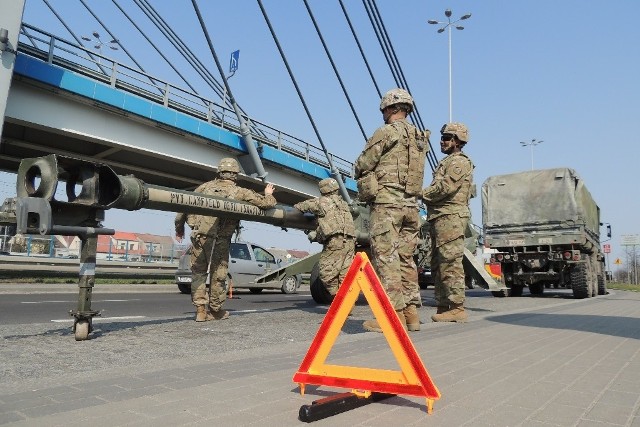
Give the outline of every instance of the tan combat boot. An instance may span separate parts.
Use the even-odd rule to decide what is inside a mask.
[[[437,306],[437,309],[436,314],[431,316],[432,321],[436,322],[438,321],[436,315],[439,315],[444,313],[448,311],[449,310],[449,306]]]
[[[408,331],[420,331],[420,321],[418,311],[416,305],[411,304],[404,308],[403,312],[406,322]]]
[[[210,311],[210,315],[211,315],[213,320],[224,320],[229,318],[229,312],[225,310],[221,309],[215,311],[213,310]]]
[[[215,318],[209,313],[208,313],[205,306],[197,306],[196,309],[196,314],[195,321],[197,322],[201,322],[213,320]]]
[[[465,322],[467,319],[467,315],[464,308],[462,303],[458,304],[452,304],[451,309],[445,312],[440,314],[436,314],[431,317],[434,322]]]
[[[363,323],[363,328],[368,331],[382,333],[382,329],[376,319],[372,320],[368,320]],[[407,330],[407,325],[403,311],[404,310],[397,310],[396,312],[405,331]]]

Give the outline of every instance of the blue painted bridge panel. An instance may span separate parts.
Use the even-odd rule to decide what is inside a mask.
[[[215,125],[180,112],[95,80],[26,55],[18,55],[14,69],[15,73],[52,86],[96,101],[122,110],[181,130],[235,149],[247,153],[247,150],[239,135]],[[295,171],[314,177],[319,180],[329,177],[330,173],[328,169],[301,158],[265,145],[260,154],[261,158]],[[351,191],[357,192],[357,186],[353,179],[347,177],[345,185]]]

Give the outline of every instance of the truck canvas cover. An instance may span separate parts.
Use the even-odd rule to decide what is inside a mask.
[[[597,241],[599,234],[599,209],[582,180],[572,168],[557,168],[555,169],[539,170],[489,177],[482,186],[482,198],[483,224],[487,233],[492,230],[499,232],[509,228],[513,231],[519,228],[523,231],[544,228],[545,224],[553,228],[559,227],[569,229],[575,227],[583,229]]]

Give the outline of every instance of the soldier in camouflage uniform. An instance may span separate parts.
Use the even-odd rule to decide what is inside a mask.
[[[414,255],[418,240],[420,221],[416,196],[420,195],[423,185],[424,165],[428,148],[427,142],[429,131],[422,132],[408,122],[405,117],[413,111],[413,100],[409,93],[402,89],[392,89],[383,96],[380,107],[385,124],[376,130],[355,163],[355,175],[358,180],[359,198],[370,203],[370,236],[373,264],[384,288],[402,323],[406,324],[409,330],[416,331],[421,328],[417,308],[422,306]],[[365,330],[381,332],[379,324],[373,319],[363,323]]]
[[[316,215],[318,222],[318,227],[316,231],[316,240],[324,246],[320,256],[319,265],[319,277],[332,297],[336,294],[349,268],[354,256],[355,244],[355,228],[352,216],[348,205],[338,193],[338,182],[332,178],[320,180],[319,187],[322,197],[311,199],[295,204],[295,208],[303,212],[309,212]]]
[[[467,315],[464,310],[465,290],[465,276],[462,262],[464,250],[464,232],[470,219],[469,201],[472,191],[474,166],[468,156],[461,151],[470,138],[467,127],[461,123],[447,123],[441,129],[441,151],[447,155],[438,165],[433,175],[433,181],[423,192],[422,197],[427,207],[429,227],[431,239],[431,269],[435,282],[435,297],[437,305],[437,313],[431,317],[434,322],[465,322]]]
[[[191,229],[191,262],[192,278],[191,291],[192,301],[196,308],[196,322],[227,319],[229,315],[222,307],[226,299],[226,284],[230,243],[233,234],[239,226],[239,220],[191,214],[178,213],[175,219],[176,240],[180,242],[184,235],[184,224],[187,223]],[[236,160],[231,158],[225,158],[220,161],[217,179],[202,184],[194,191],[208,195],[245,201],[264,209],[271,208],[276,205],[276,199],[272,196],[274,189],[273,184],[267,184],[263,196],[251,190],[237,186],[235,182],[239,172],[239,166]],[[209,298],[207,298],[207,286],[209,286]],[[205,309],[208,301],[209,310]]]

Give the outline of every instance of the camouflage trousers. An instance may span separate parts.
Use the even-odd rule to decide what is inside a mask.
[[[324,243],[319,262],[319,276],[322,281],[331,295],[336,294],[350,266],[354,256],[355,246],[355,238],[340,234],[331,236]]]
[[[435,285],[434,296],[438,306],[446,306],[464,303],[465,297],[465,275],[462,262],[464,251],[464,231],[469,219],[455,214],[441,216],[428,222],[431,241],[431,269]]]
[[[227,290],[226,283],[228,268],[228,263],[230,239],[226,238],[199,234],[191,236],[192,247],[191,254],[191,264],[192,274],[191,293],[193,306],[204,306],[208,303],[212,311],[217,311],[221,309],[226,299]],[[206,286],[207,270],[211,258],[211,282],[209,286]]]
[[[414,259],[414,252],[418,243],[419,215],[417,207],[397,206],[386,204],[371,204],[370,233],[372,256],[372,262],[384,288],[395,310],[402,310],[408,305],[414,305],[418,307],[422,306],[418,281],[417,269]]]

